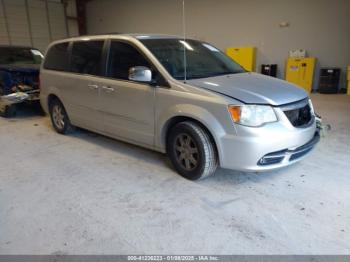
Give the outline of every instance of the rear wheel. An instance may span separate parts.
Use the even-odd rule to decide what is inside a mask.
[[[188,179],[193,180],[202,179],[214,173],[218,165],[216,149],[214,143],[206,130],[196,123],[191,121],[186,121],[178,124],[172,128],[168,137],[167,146],[167,153],[174,167],[180,175]]]
[[[52,124],[54,128],[57,132],[61,134],[65,134],[71,130],[72,130],[72,126],[70,122],[69,118],[63,105],[58,99],[54,99],[50,104],[49,108],[50,110],[50,115]]]

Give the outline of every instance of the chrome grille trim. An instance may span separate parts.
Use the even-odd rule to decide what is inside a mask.
[[[302,108],[308,104],[309,104],[309,98],[307,98],[303,99],[303,100],[291,103],[279,106],[279,108],[283,111],[288,111],[297,109]]]

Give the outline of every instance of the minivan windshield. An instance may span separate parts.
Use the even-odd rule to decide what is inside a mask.
[[[144,39],[139,39],[154,55],[174,79],[183,80],[185,79],[184,61],[186,56],[186,79],[204,78],[222,75],[241,73],[246,72],[243,68],[215,47],[207,43],[194,40],[168,39],[152,39],[142,38]]]
[[[31,48],[13,47],[0,47],[0,64],[40,64],[43,58],[42,54],[39,50]]]

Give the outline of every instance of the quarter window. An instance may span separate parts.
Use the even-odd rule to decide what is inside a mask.
[[[84,41],[82,42],[74,42],[71,55],[71,71],[77,73],[93,75],[101,76],[103,74],[102,65],[102,53],[104,41]]]
[[[45,60],[44,67],[46,69],[56,70],[63,71],[69,71],[69,61],[68,48],[69,44],[70,43],[66,42],[64,43],[60,43],[53,46],[48,50]]]
[[[128,80],[128,72],[131,67],[140,66],[144,66],[150,68],[150,64],[138,50],[132,46],[126,43],[115,41],[111,41],[107,74],[107,76],[118,79]]]

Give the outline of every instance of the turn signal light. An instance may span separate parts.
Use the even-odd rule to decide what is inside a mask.
[[[237,106],[229,106],[229,108],[228,108],[231,115],[233,121],[235,122],[239,122],[241,115],[241,107]]]

